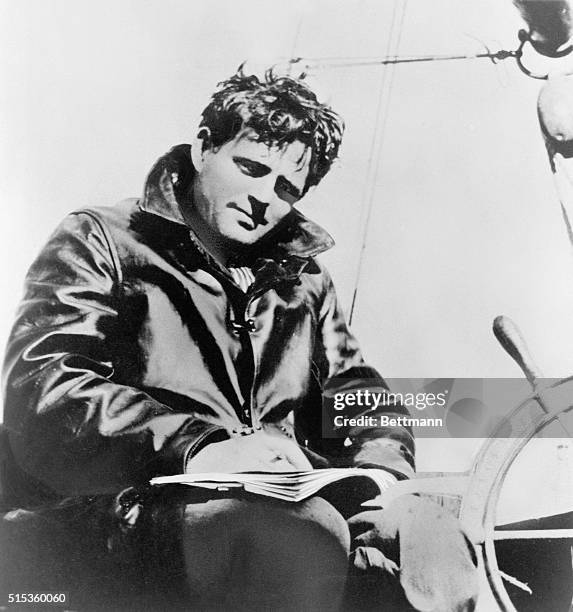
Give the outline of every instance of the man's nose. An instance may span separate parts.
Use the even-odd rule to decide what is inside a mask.
[[[255,226],[260,225],[265,225],[269,222],[265,218],[265,214],[269,204],[268,202],[263,202],[253,196],[249,195],[248,200],[251,206],[251,213],[253,222]]]
[[[258,177],[250,186],[249,192],[250,196],[259,202],[265,203],[268,205],[276,195],[276,178],[271,172],[267,175],[262,177]]]

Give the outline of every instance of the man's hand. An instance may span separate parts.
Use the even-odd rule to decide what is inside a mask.
[[[313,469],[311,464],[297,445],[291,440],[261,432],[256,433],[210,444],[204,448],[187,462],[186,473],[224,472],[233,473],[249,471],[266,471],[281,472],[305,470]]]
[[[404,495],[390,502],[387,508],[362,512],[350,518],[348,522],[354,549],[354,566],[359,570],[379,573],[384,576],[397,576],[411,608],[407,604],[401,605],[399,609],[434,610],[446,611],[463,610],[473,610],[479,588],[475,547],[466,536],[460,523],[454,516],[435,503],[413,495]]]

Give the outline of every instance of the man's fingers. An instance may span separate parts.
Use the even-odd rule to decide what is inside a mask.
[[[273,459],[275,463],[278,460],[284,461],[285,460],[297,470],[311,470],[312,466],[302,451],[293,441],[264,433],[259,435],[261,440],[273,453]]]
[[[294,442],[287,441],[286,440],[282,451],[286,459],[294,466],[300,469],[312,469],[312,466],[304,454],[298,446]]]
[[[205,472],[212,471],[233,472],[256,471],[295,471],[312,469],[311,465],[297,445],[291,440],[261,432],[247,436],[234,438],[209,445],[203,449],[187,463],[187,470],[191,472]]]
[[[382,510],[370,510],[361,512],[355,515],[348,520],[348,524],[352,538],[357,538],[361,535],[370,538],[377,536],[381,539],[393,539],[397,534],[397,528],[394,528],[381,519],[384,515]]]

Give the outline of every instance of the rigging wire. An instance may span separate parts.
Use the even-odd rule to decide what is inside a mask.
[[[295,63],[298,62],[306,64],[308,68],[317,69],[343,68],[348,67],[359,67],[381,65],[391,65],[407,63],[415,63],[441,61],[487,59],[495,62],[510,58],[516,58],[518,51],[514,50],[502,50],[494,52],[488,51],[475,54],[420,55],[414,56],[389,56],[378,58],[371,57],[359,58],[347,56],[333,57],[311,58],[298,57],[291,60]]]
[[[368,159],[364,193],[362,199],[365,206],[364,220],[362,224],[361,237],[361,244],[359,253],[351,304],[348,321],[351,326],[356,308],[358,292],[361,280],[364,258],[375,194],[377,186],[377,179],[381,164],[380,162],[394,78],[394,70],[384,71],[382,74],[380,84],[373,135]],[[386,52],[389,63],[396,63],[404,24],[408,0],[395,0]],[[398,5],[401,1],[400,14],[398,17]],[[388,74],[388,87],[386,87],[386,80]]]
[[[356,68],[374,66],[390,66],[398,64],[439,62],[450,61],[488,59],[494,64],[507,59],[514,59],[519,69],[530,78],[544,80],[548,78],[549,73],[539,73],[531,70],[523,63],[523,47],[528,43],[533,46],[529,34],[524,30],[520,30],[518,34],[519,46],[513,50],[503,49],[493,52],[485,45],[486,51],[481,53],[467,54],[425,55],[406,56],[388,55],[381,57],[355,57],[347,56],[314,58],[294,57],[289,60],[289,65],[302,64],[305,74],[313,70],[324,70],[346,68]],[[558,57],[564,57],[573,51],[573,44],[566,51],[561,53]],[[566,73],[571,75],[571,70]]]
[[[303,22],[303,15],[301,12],[296,28],[292,46],[291,53],[291,57],[295,57],[296,48],[297,48],[299,40],[301,33]],[[291,70],[293,66],[296,62],[293,61],[289,67],[289,75],[291,74]]]

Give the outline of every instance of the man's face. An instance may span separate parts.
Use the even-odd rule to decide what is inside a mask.
[[[242,130],[235,138],[216,149],[208,148],[202,152],[200,162],[194,161],[197,172],[193,186],[194,216],[203,226],[203,232],[208,231],[213,239],[226,244],[250,245],[254,243],[276,226],[291,210],[295,203],[302,197],[309,169],[309,151],[299,140],[280,148],[256,141],[254,131]]]

